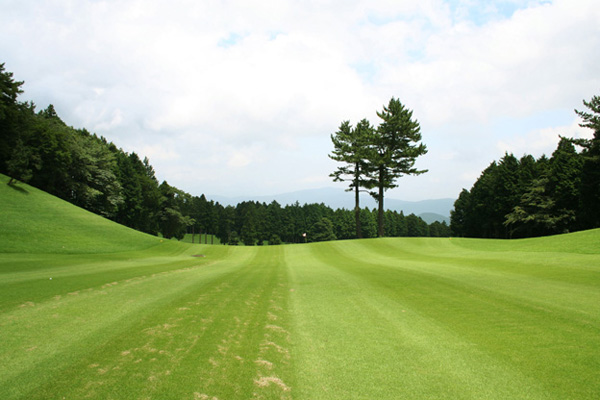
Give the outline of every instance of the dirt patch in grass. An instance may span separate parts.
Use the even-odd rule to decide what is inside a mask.
[[[288,334],[288,332],[283,328],[279,326],[275,325],[267,325],[265,328],[273,331],[281,333]]]
[[[259,366],[264,367],[270,370],[273,368],[273,363],[267,360],[259,359],[254,362]]]
[[[271,341],[266,341],[261,344],[261,351],[266,351],[271,348],[275,349],[278,353],[283,354],[286,358],[289,357],[289,351],[285,348]]]
[[[271,384],[275,384],[276,385],[284,391],[289,391],[290,387],[285,384],[281,379],[277,377],[272,376],[270,377],[262,377],[257,380],[255,380],[255,384],[260,387],[267,387],[271,385]]]
[[[218,398],[216,397],[212,397],[208,395],[197,392],[195,392],[194,395],[194,400],[218,400]]]

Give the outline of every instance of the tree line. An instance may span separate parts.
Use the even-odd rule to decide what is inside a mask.
[[[593,139],[576,139],[561,137],[556,149],[549,158],[544,155],[537,159],[530,155],[525,155],[518,160],[513,154],[505,154],[501,160],[492,162],[482,173],[470,190],[463,189],[455,203],[451,216],[451,229],[454,236],[489,238],[517,238],[550,235],[600,227],[600,96],[594,96],[591,101],[582,101],[589,111],[575,111],[584,121],[579,125],[594,130]]]
[[[180,239],[187,233],[208,233],[216,235],[222,243],[271,244],[357,238],[353,217],[354,212],[342,209],[334,210],[322,204],[297,204],[282,206],[277,203],[242,202],[236,206],[226,206],[207,200],[205,196],[193,196],[167,183],[158,181],[148,158],[141,159],[135,152],[127,153],[111,142],[86,130],[70,127],[61,120],[53,106],[37,111],[34,103],[18,101],[23,83],[14,79],[12,73],[5,71],[4,64],[0,64],[0,172],[11,177],[9,185],[20,181],[25,182],[92,212],[137,230],[151,234]],[[394,211],[384,211],[383,216],[386,223],[385,234],[389,236],[447,236],[451,233],[447,224],[436,222],[429,225],[413,214],[406,216]],[[359,208],[359,219],[363,225],[361,237],[376,237],[379,211]]]
[[[251,245],[312,242],[349,239],[356,239],[354,211],[343,209],[333,209],[323,204],[308,204],[300,205],[298,202],[283,206],[275,201],[270,203],[249,201],[240,203],[235,206],[224,206],[207,200],[203,197],[191,197],[189,201],[190,209],[185,212],[216,234],[222,243]],[[406,216],[401,212],[385,210],[386,236],[418,237],[429,236],[438,237],[449,236],[451,228],[444,222],[435,222],[428,224],[421,218],[413,214]],[[378,210],[360,209],[360,218],[363,228],[363,238],[377,238],[377,226]],[[207,219],[212,217],[213,225],[203,219],[203,214]]]

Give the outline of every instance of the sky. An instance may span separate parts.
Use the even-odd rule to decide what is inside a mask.
[[[34,102],[40,110],[52,103],[60,117],[70,126],[88,129],[125,150],[149,158],[159,179],[193,195],[249,196],[268,195],[324,187],[346,187],[345,183],[334,183],[329,176],[339,165],[328,157],[333,148],[330,137],[345,119],[354,124],[366,117],[376,127],[380,121],[376,114],[394,97],[412,110],[429,153],[417,159],[416,168],[430,170],[425,175],[401,177],[386,197],[412,201],[457,197],[463,188],[470,189],[484,168],[507,153],[551,156],[560,136],[591,137],[593,132],[580,126],[574,109],[584,110],[582,102],[600,94],[600,12],[597,0],[508,0],[488,1],[460,0],[257,0],[0,0],[0,60],[16,79],[25,82],[20,100]]]

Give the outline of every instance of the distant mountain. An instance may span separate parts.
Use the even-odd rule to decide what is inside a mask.
[[[319,204],[322,203],[334,209],[342,208],[349,209],[354,209],[354,197],[353,193],[347,192],[343,189],[334,188],[330,188],[310,189],[274,195],[262,196],[247,196],[229,197],[214,195],[206,195],[207,199],[215,201],[225,206],[230,205],[234,206],[245,201],[256,201],[267,204],[276,201],[283,206],[297,202],[302,205],[315,203]],[[398,211],[403,211],[405,215],[413,214],[421,216],[426,222],[430,223],[436,220],[441,222],[445,220],[449,224],[449,218],[455,199],[448,198],[417,201],[408,201],[386,198],[384,204],[386,209]],[[361,195],[361,207],[376,208],[378,203],[370,196],[366,195]]]
[[[441,222],[446,222],[449,226],[450,222],[450,218],[446,216],[439,214],[426,212],[428,213],[424,213],[417,215],[427,223],[430,224],[436,221]]]

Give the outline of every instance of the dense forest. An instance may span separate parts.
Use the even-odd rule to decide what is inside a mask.
[[[573,139],[561,137],[556,149],[548,159],[545,155],[537,159],[530,155],[526,155],[518,159],[512,154],[507,154],[498,162],[493,162],[486,168],[470,190],[464,189],[456,201],[454,209],[451,214],[451,229],[454,236],[490,238],[517,238],[550,235],[600,227],[600,96],[594,96],[590,102],[583,102],[588,111],[574,111],[582,118],[581,126],[594,130],[593,139]]]
[[[10,185],[25,182],[88,210],[127,226],[154,235],[160,234],[167,238],[182,238],[186,232],[215,234],[222,243],[254,245],[267,243],[271,244],[356,238],[355,211],[340,209],[334,210],[322,204],[297,204],[282,206],[277,203],[242,202],[235,207],[226,206],[207,200],[205,196],[193,196],[165,182],[159,183],[147,157],[142,160],[136,153],[127,153],[112,143],[84,129],[73,128],[63,122],[52,105],[38,112],[34,103],[18,101],[23,83],[14,79],[12,72],[5,71],[4,64],[0,64],[0,172],[11,177]],[[366,238],[378,236],[378,218],[384,218],[385,236],[449,236],[451,230],[447,224],[436,222],[429,225],[413,214],[407,216],[394,211],[369,210],[365,208],[358,213],[362,228],[361,235]]]

